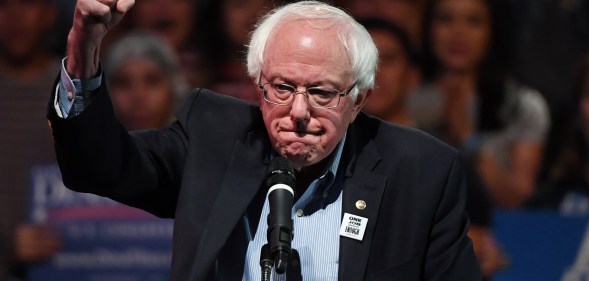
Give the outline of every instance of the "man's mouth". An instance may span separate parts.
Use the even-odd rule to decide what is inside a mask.
[[[287,130],[288,132],[292,132],[296,134],[298,136],[312,135],[317,136],[321,134],[323,132],[319,131],[315,131],[301,130]]]

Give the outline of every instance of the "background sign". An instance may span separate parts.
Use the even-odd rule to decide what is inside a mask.
[[[502,245],[510,260],[509,268],[495,277],[492,281],[589,281],[589,215],[564,215],[554,211],[500,211],[495,213],[495,232],[496,238]]]
[[[168,280],[171,257],[173,224],[172,220],[157,218],[141,210],[123,205],[106,198],[90,194],[74,192],[64,186],[57,165],[35,167],[31,174],[31,202],[30,217],[33,222],[47,224],[56,228],[62,236],[64,248],[50,260],[32,266],[29,271],[29,281],[35,281],[161,281]]]

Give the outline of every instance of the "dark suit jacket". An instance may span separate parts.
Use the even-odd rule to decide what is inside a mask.
[[[161,216],[175,218],[171,281],[202,280],[241,280],[247,244],[243,219],[247,212],[253,233],[257,226],[266,190],[262,190],[271,145],[258,107],[204,90],[193,91],[177,114],[178,121],[164,129],[128,133],[114,117],[106,87],[101,87],[90,105],[78,117],[61,120],[50,106],[49,115],[57,154],[65,185],[73,190],[103,195]],[[449,280],[458,281],[481,280],[480,271],[473,252],[471,241],[467,238],[468,220],[464,210],[465,190],[462,162],[455,150],[418,131],[389,124],[361,113],[349,129],[340,167],[344,175],[342,211],[369,218],[363,241],[340,237],[339,280]],[[361,211],[355,207],[356,200],[365,200],[367,207]]]

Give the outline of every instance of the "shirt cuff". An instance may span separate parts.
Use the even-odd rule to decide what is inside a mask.
[[[65,68],[66,57],[62,60],[61,69],[60,82],[56,90],[56,97],[54,101],[54,107],[59,117],[63,118],[67,118],[76,116],[84,110],[92,97],[92,92],[99,88],[102,82],[102,70],[100,66],[96,76],[88,79],[71,79]]]

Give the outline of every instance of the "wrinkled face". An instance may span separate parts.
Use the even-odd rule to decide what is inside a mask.
[[[137,1],[135,6],[132,10],[133,20],[136,25],[140,28],[148,30],[167,40],[174,48],[181,49],[187,41],[191,35],[195,8],[193,0],[144,0],[142,1]]]
[[[412,77],[414,70],[408,58],[406,53],[398,39],[386,31],[378,30],[368,30],[375,43],[379,51],[380,62],[376,77],[376,82],[377,86],[374,90],[372,95],[367,99],[363,110],[373,115],[383,118],[390,114],[390,111],[397,110],[404,105],[406,97],[412,82]]]
[[[7,57],[18,60],[24,59],[31,54],[41,46],[43,46],[42,42],[44,33],[52,27],[55,17],[56,12],[54,7],[49,5],[43,0],[0,0],[0,53]]]
[[[300,91],[305,91],[307,87],[322,87],[344,91],[354,84],[350,61],[339,40],[335,28],[319,29],[310,26],[304,21],[294,21],[279,25],[269,37],[265,50],[264,64],[260,83],[273,82],[292,84]],[[290,160],[296,169],[315,164],[329,156],[344,135],[349,125],[355,118],[360,109],[364,99],[364,95],[359,95],[355,103],[349,96],[342,97],[338,107],[330,109],[319,109],[311,107],[305,94],[296,94],[292,104],[285,106],[274,105],[264,101],[261,89],[258,93],[260,97],[261,109],[266,127],[275,150]]]
[[[124,63],[113,75],[113,79],[109,83],[110,92],[116,114],[127,129],[132,130],[151,128],[158,128],[166,125],[171,115],[173,99],[172,83],[166,74],[154,63],[148,60],[134,59],[130,59]]]
[[[471,71],[477,68],[487,54],[491,33],[491,22],[490,13],[486,4],[481,0],[440,0],[435,7],[432,24],[432,39],[434,52],[436,56],[445,67],[451,70],[462,71]]]

